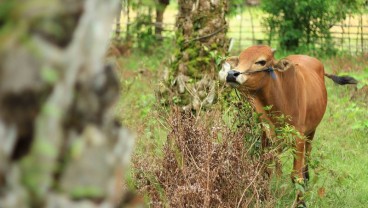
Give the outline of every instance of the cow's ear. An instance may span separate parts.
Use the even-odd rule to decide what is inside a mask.
[[[236,67],[237,66],[239,62],[239,58],[236,56],[233,56],[226,58],[225,63],[231,64],[230,65],[232,69]]]
[[[290,61],[286,59],[282,59],[280,60],[276,63],[274,67],[276,71],[277,70],[282,72],[290,69],[294,67],[293,63]]]
[[[271,50],[274,57],[276,51],[278,50],[276,48],[272,48]]]

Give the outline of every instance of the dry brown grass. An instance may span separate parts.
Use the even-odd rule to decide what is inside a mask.
[[[357,71],[361,71],[367,68],[368,62],[368,53],[358,55],[354,56],[346,54],[338,55],[340,56],[333,57],[325,61],[324,61],[326,66],[327,66],[331,69],[333,73],[346,72]]]
[[[171,115],[167,120],[167,124],[171,130],[163,150],[163,157],[154,159],[138,158],[134,161],[136,183],[139,193],[148,195],[151,207],[272,207],[274,202],[269,189],[270,178],[266,172],[269,160],[276,156],[270,153],[263,152],[260,148],[261,133],[259,124],[255,122],[254,115],[249,107],[241,106],[231,116],[237,120],[230,121],[235,125],[236,130],[225,123],[223,115],[219,109],[210,110],[196,117],[192,113],[183,112],[176,108],[172,109]]]

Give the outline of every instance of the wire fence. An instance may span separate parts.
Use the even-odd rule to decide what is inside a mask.
[[[228,37],[234,39],[234,50],[240,50],[255,44],[266,44],[277,48],[279,43],[277,37],[271,36],[264,24],[262,22],[265,16],[266,15],[258,10],[253,10],[249,8],[244,8],[240,14],[228,20],[229,24],[229,28],[227,33]],[[334,25],[330,30],[334,47],[340,51],[352,54],[368,53],[368,14],[357,14],[353,15],[350,15],[344,20]],[[166,38],[170,38],[174,37],[176,28],[174,23],[175,15],[164,18],[164,23],[158,26],[163,28],[162,37]],[[123,26],[121,32],[124,34],[134,20],[135,17],[124,16],[121,20]],[[315,43],[316,47],[319,45],[325,40],[321,39],[319,43]]]
[[[351,53],[366,53],[368,50],[368,15],[361,14],[354,16],[351,15],[347,17],[347,19],[336,25],[331,29],[331,33],[333,38],[336,45],[340,50],[347,51]]]
[[[352,54],[363,53],[368,53],[368,14],[356,14],[354,15],[349,15],[346,19],[331,27],[330,32],[331,32],[332,42],[335,48],[341,51]],[[245,9],[246,11],[235,17],[237,21],[230,21],[230,25],[228,33],[228,36],[235,40],[235,46],[241,49],[248,46],[256,44],[268,44],[275,48],[279,44],[277,36],[271,36],[262,22],[264,18],[264,14],[252,14],[252,9]],[[324,41],[322,37],[319,42],[315,43],[317,47]]]

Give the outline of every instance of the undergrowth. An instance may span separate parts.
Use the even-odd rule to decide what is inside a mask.
[[[140,193],[147,196],[147,203],[153,207],[274,207],[277,203],[277,197],[281,192],[276,193],[271,187],[273,172],[278,172],[281,167],[279,162],[280,150],[291,153],[297,133],[293,128],[285,123],[286,118],[279,117],[278,121],[283,124],[276,128],[276,137],[267,142],[267,148],[265,144],[263,128],[272,128],[260,119],[260,115],[254,112],[250,104],[245,100],[237,100],[234,91],[221,89],[219,95],[218,104],[200,113],[184,112],[178,107],[171,107],[169,112],[160,106],[156,106],[159,110],[161,116],[156,118],[168,132],[161,154],[146,156],[141,154],[134,158],[134,185]]]
[[[252,128],[259,128],[258,124],[250,122],[246,125],[239,127],[235,131],[223,122],[221,110],[213,109],[196,116],[191,113],[182,111],[177,108],[173,108],[166,122],[170,130],[165,144],[163,148],[163,157],[155,158],[155,162],[147,163],[143,158],[136,158],[134,165],[136,170],[135,175],[138,189],[149,196],[150,200],[149,204],[153,207],[266,207],[271,207],[274,200],[269,190],[269,177],[266,171],[270,160],[276,155],[267,152],[259,152],[259,154],[251,154],[252,150],[258,145],[259,140],[253,140],[254,136],[251,131]]]

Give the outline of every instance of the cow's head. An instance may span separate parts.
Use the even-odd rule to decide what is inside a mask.
[[[288,69],[287,65],[290,63],[284,59],[277,62],[274,58],[274,54],[275,50],[267,46],[251,46],[242,52],[239,57],[231,57],[226,60],[221,71],[219,72],[220,80],[225,81],[234,87],[245,88],[249,90],[255,90],[263,87],[271,77],[272,70],[284,71]]]

